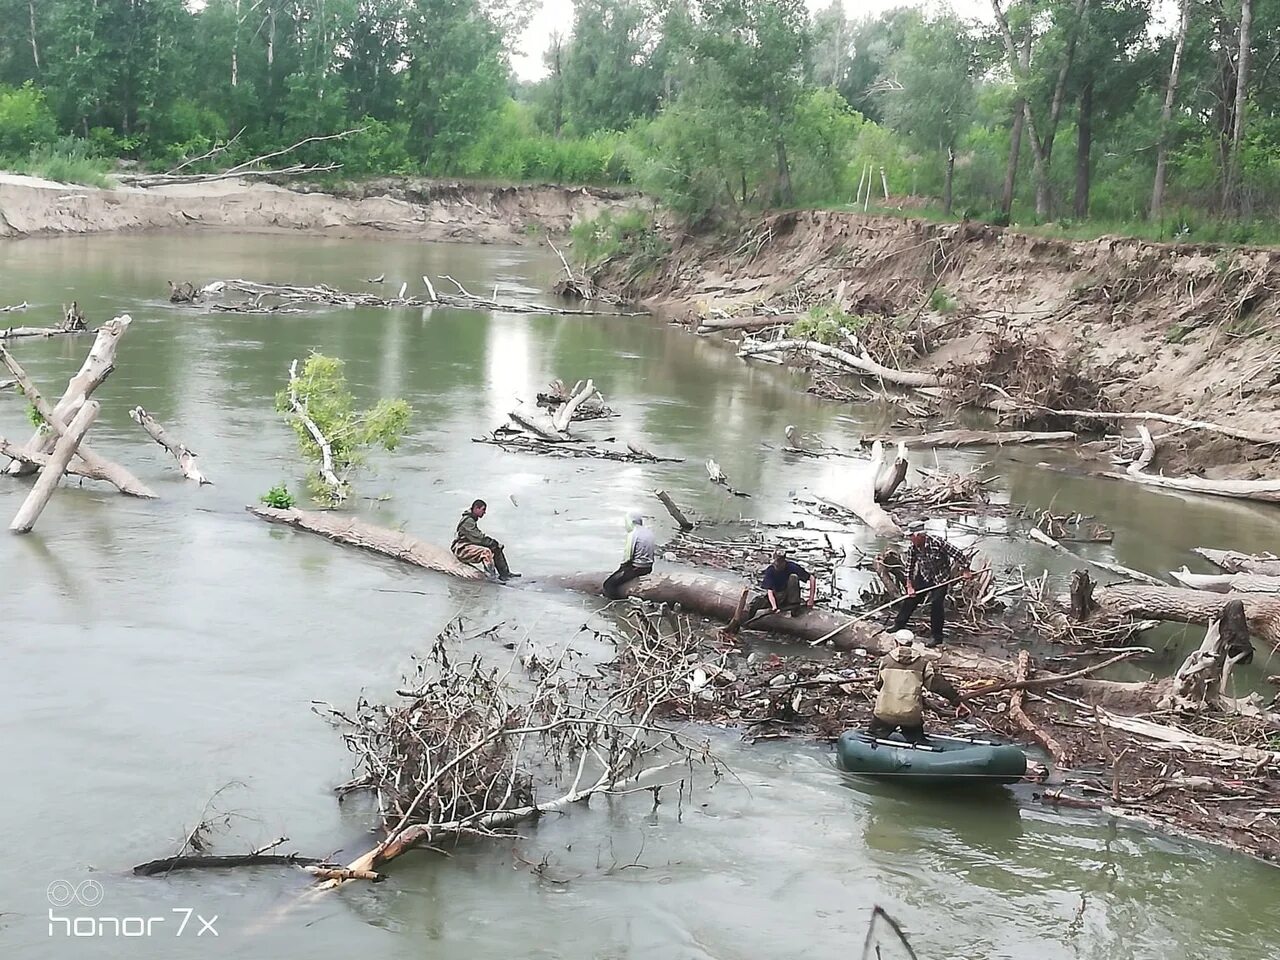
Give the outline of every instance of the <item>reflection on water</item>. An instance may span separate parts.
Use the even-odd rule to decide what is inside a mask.
[[[477,495],[492,504],[486,525],[526,573],[611,566],[620,547],[622,510],[651,505],[656,485],[709,521],[789,515],[792,493],[831,494],[844,478],[840,460],[795,462],[779,451],[784,425],[795,422],[843,447],[885,424],[888,411],[824,403],[795,391],[799,374],[744,364],[718,345],[642,319],[489,315],[449,310],[331,310],[267,317],[208,314],[167,304],[164,282],[245,277],[362,289],[364,277],[386,273],[388,288],[447,272],[474,291],[499,285],[534,297],[559,270],[558,260],[535,250],[263,237],[150,235],[0,243],[0,301],[36,303],[23,322],[53,322],[60,303],[78,299],[94,323],[124,310],[136,318],[102,398],[93,444],[159,489],[163,499],[147,504],[77,484],[60,490],[31,538],[0,538],[1,722],[11,786],[0,820],[9,848],[0,862],[0,937],[8,957],[226,957],[279,960],[327,955],[382,957],[847,957],[859,949],[872,903],[882,903],[905,923],[922,958],[1275,958],[1280,937],[1268,869],[1216,851],[1037,807],[1023,790],[980,799],[921,794],[839,775],[825,748],[797,743],[747,748],[717,732],[714,746],[738,775],[685,799],[605,801],[541,823],[516,843],[465,844],[451,858],[408,856],[387,884],[299,902],[306,880],[288,871],[226,872],[137,881],[126,868],[175,847],[213,793],[231,781],[232,850],[286,836],[298,851],[355,853],[369,844],[367,808],[336,804],[329,791],[350,769],[341,740],[310,712],[314,699],[350,706],[363,691],[380,698],[445,620],[463,613],[478,627],[508,620],[542,646],[573,642],[592,657],[608,653],[579,628],[597,615],[591,599],[450,582],[257,522],[242,510],[275,483],[301,476],[293,438],[272,407],[290,361],[314,349],[342,356],[359,402],[398,393],[415,409],[411,435],[394,455],[376,457],[352,507],[380,523],[446,543],[459,512]],[[1157,572],[1183,564],[1196,544],[1263,550],[1277,541],[1277,512],[1234,503],[1172,498],[1130,485],[1068,476],[1034,466],[1052,453],[1024,449],[996,456],[1000,495],[1030,506],[1091,513],[1118,531],[1115,544],[1078,547],[1090,555]],[[629,439],[687,462],[652,466],[526,457],[470,442],[552,378],[592,378],[621,416],[583,431]],[[47,883],[92,875],[105,885],[104,910],[147,915],[186,907],[220,915],[218,941],[70,942],[47,935]],[[140,403],[198,453],[215,486],[192,489],[126,415]],[[13,347],[37,381],[53,390],[77,368],[89,341],[22,342]],[[1034,544],[987,537],[981,549],[995,566],[1067,572],[1073,563]],[[20,404],[0,397],[0,433],[22,437],[30,430]],[[749,501],[707,484],[700,463],[713,455]],[[16,511],[25,484],[0,481],[0,515]],[[938,453],[944,467],[973,466],[991,452]],[[866,550],[875,545],[856,529],[835,538]],[[528,872],[545,855],[552,882]],[[472,642],[490,658],[511,653]],[[1195,633],[1166,631],[1179,646]]]

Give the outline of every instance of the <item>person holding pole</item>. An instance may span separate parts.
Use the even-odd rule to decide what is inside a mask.
[[[918,521],[909,527],[910,546],[906,561],[906,595],[901,601],[891,630],[898,631],[905,628],[911,616],[927,597],[930,603],[931,640],[927,644],[930,648],[940,645],[944,638],[946,590],[951,581],[971,578],[970,557],[943,538],[930,535],[925,532],[925,521]]]

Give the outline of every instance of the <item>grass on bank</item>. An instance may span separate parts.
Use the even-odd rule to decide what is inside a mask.
[[[1107,237],[1126,237],[1157,243],[1186,243],[1190,244],[1267,246],[1280,245],[1280,221],[1264,219],[1236,220],[1217,220],[1200,211],[1185,209],[1174,210],[1158,221],[1092,219],[1080,221],[1064,218],[1049,223],[1036,223],[1032,211],[1016,209],[1007,228],[1014,232],[1057,239],[1087,241]],[[912,198],[909,206],[880,205],[873,203],[867,207],[866,214],[945,223],[958,223],[966,220],[1001,226],[996,214],[968,211],[947,215],[939,208]],[[820,204],[819,209],[862,214],[862,204]]]
[[[113,161],[94,154],[86,142],[72,138],[66,138],[55,143],[36,146],[27,155],[20,157],[0,158],[0,169],[61,183],[85,185],[103,188],[111,186],[106,174],[114,167]]]

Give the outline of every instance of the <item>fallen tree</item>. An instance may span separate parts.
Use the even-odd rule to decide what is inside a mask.
[[[357,761],[357,776],[339,788],[339,793],[366,792],[376,796],[383,839],[345,868],[356,878],[367,875],[408,850],[466,836],[500,836],[522,821],[568,809],[596,795],[621,795],[641,789],[659,791],[670,784],[684,795],[693,789],[697,768],[704,768],[715,781],[721,770],[708,745],[654,722],[654,715],[671,701],[673,691],[688,690],[689,668],[672,656],[688,647],[680,640],[691,632],[686,623],[664,637],[660,618],[635,638],[620,642],[620,660],[635,647],[644,648],[632,660],[657,661],[663,670],[621,674],[617,689],[602,694],[593,679],[578,672],[568,642],[561,650],[525,654],[532,690],[509,683],[505,672],[489,667],[478,657],[459,661],[453,649],[458,624],[441,634],[395,702],[384,705],[362,700],[354,713],[329,709]],[[328,890],[349,878],[338,876],[321,886]]]
[[[216,294],[235,293],[248,297],[246,302],[213,304],[213,308],[219,311],[248,314],[270,314],[289,310],[295,304],[325,304],[334,306],[394,309],[424,309],[439,306],[461,309],[552,315],[585,315],[638,316],[635,312],[619,312],[616,308],[595,310],[529,301],[502,300],[474,295],[449,275],[439,278],[453,283],[458,289],[456,295],[439,291],[427,276],[422,276],[427,297],[408,296],[408,285],[403,283],[396,297],[381,297],[373,294],[346,292],[323,284],[310,286],[258,282],[241,279],[222,280],[209,285],[204,289]]]
[[[320,535],[337,543],[362,549],[421,568],[447,574],[465,580],[477,581],[487,579],[479,568],[462,563],[447,549],[425,542],[405,533],[367,523],[356,518],[328,512],[305,511],[294,508],[282,509],[251,505],[247,510],[261,519]]]
[[[1125,583],[1103,587],[1095,592],[1095,598],[1100,605],[1116,613],[1142,618],[1207,625],[1221,616],[1226,605],[1234,599],[1243,603],[1250,631],[1259,638],[1274,646],[1280,645],[1280,595],[1264,594],[1221,594],[1175,587],[1159,587],[1143,584]]]
[[[865,442],[882,441],[888,443],[901,443],[911,447],[958,447],[992,445],[997,446],[1008,445],[1065,442],[1075,440],[1077,433],[1070,431],[1039,432],[1035,431],[987,431],[956,429],[912,436],[879,435],[863,438]]]
[[[78,447],[99,413],[101,405],[91,400],[83,404],[64,432],[60,435],[54,448],[31,490],[12,521],[9,529],[17,534],[30,532],[51,498]]]
[[[1218,593],[1280,593],[1280,576],[1268,576],[1244,573],[1236,574],[1208,575],[1192,573],[1184,566],[1180,571],[1170,571],[1170,576],[1184,587]]]
[[[921,372],[903,371],[886,367],[876,362],[859,345],[860,355],[812,340],[784,339],[773,341],[761,341],[744,339],[737,354],[744,359],[781,353],[794,353],[807,354],[827,361],[849,373],[874,377],[888,383],[910,387],[936,387],[941,385],[941,379],[937,374]]]
[[[27,475],[45,467],[57,441],[67,430],[67,419],[73,419],[96,387],[109,373],[116,342],[129,322],[127,315],[109,323],[126,322],[116,331],[109,331],[110,344],[98,352],[96,343],[79,374],[71,382],[62,402],[57,409],[51,408],[36,385],[7,350],[0,346],[0,359],[16,377],[25,397],[41,418],[42,426],[28,445],[20,447],[0,438],[0,450],[13,460],[5,471],[11,475]],[[156,494],[124,467],[100,456],[81,441],[74,452],[75,459],[65,467],[65,472],[111,483],[122,493],[142,498],[156,498]],[[100,341],[108,325],[99,330]]]
[[[171,454],[176,461],[183,476],[202,485],[212,483],[203,474],[196,464],[197,454],[172,439],[160,424],[141,406],[136,406],[130,413],[130,417],[144,429],[153,440]]]
[[[880,504],[891,499],[898,486],[905,477],[907,469],[906,450],[900,445],[895,460],[886,462],[883,444],[876,442],[869,460],[855,464],[849,471],[849,481],[836,503],[855,514],[878,536],[889,538],[901,537],[902,531],[893,518]]]
[[[1231,573],[1248,573],[1266,576],[1280,576],[1280,558],[1271,555],[1259,556],[1246,554],[1234,551],[1227,551],[1209,548],[1197,547],[1192,551],[1218,567]]]
[[[1146,472],[1156,455],[1156,446],[1148,428],[1140,423],[1137,428],[1144,449],[1139,458],[1128,466],[1123,473],[1109,472],[1102,475],[1114,479],[1123,479],[1164,489],[1218,496],[1280,503],[1280,480],[1214,480],[1196,477],[1175,478]]]

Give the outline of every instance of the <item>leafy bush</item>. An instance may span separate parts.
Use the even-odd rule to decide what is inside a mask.
[[[39,146],[50,143],[57,138],[57,125],[55,117],[43,94],[29,81],[19,88],[0,87],[0,156],[22,156]]]
[[[829,345],[848,345],[848,334],[857,334],[869,326],[871,318],[846,313],[833,303],[813,306],[806,314],[792,323],[788,329],[788,336],[797,339],[810,340]]]
[[[930,309],[938,313],[947,314],[951,313],[957,308],[957,301],[946,290],[941,287],[935,287],[930,295],[929,302]]]
[[[631,209],[615,215],[607,210],[594,220],[581,222],[572,227],[571,234],[574,253],[581,262],[589,266],[597,265],[616,256],[631,259],[631,273],[635,275],[656,266],[669,252],[669,246],[658,232],[650,214],[641,209]]]
[[[593,184],[629,183],[631,174],[620,151],[622,135],[609,132],[599,132],[587,137],[554,137],[537,131],[530,107],[509,100],[486,133],[461,151],[452,170],[462,176],[495,178],[514,181],[541,180],[562,183]]]
[[[54,143],[35,147],[25,159],[13,164],[15,171],[61,183],[71,183],[102,187],[110,185],[105,175],[112,168],[112,162],[96,155],[89,142],[65,136]]]
[[[309,488],[315,498],[336,503],[345,498],[351,474],[365,463],[368,448],[379,445],[390,452],[395,449],[408,425],[412,412],[403,399],[384,399],[368,410],[359,411],[345,381],[343,360],[313,353],[307,359],[300,372],[277,396],[276,409],[286,414],[298,440],[300,450],[306,459],[317,466],[308,476]],[[323,460],[323,451],[303,419],[294,409],[293,397],[329,444],[333,470],[339,482],[336,488],[321,477],[319,466]]]
[[[277,509],[292,509],[296,504],[296,500],[287,488],[287,484],[281,483],[269,489],[267,493],[260,498],[260,502],[269,507]]]

